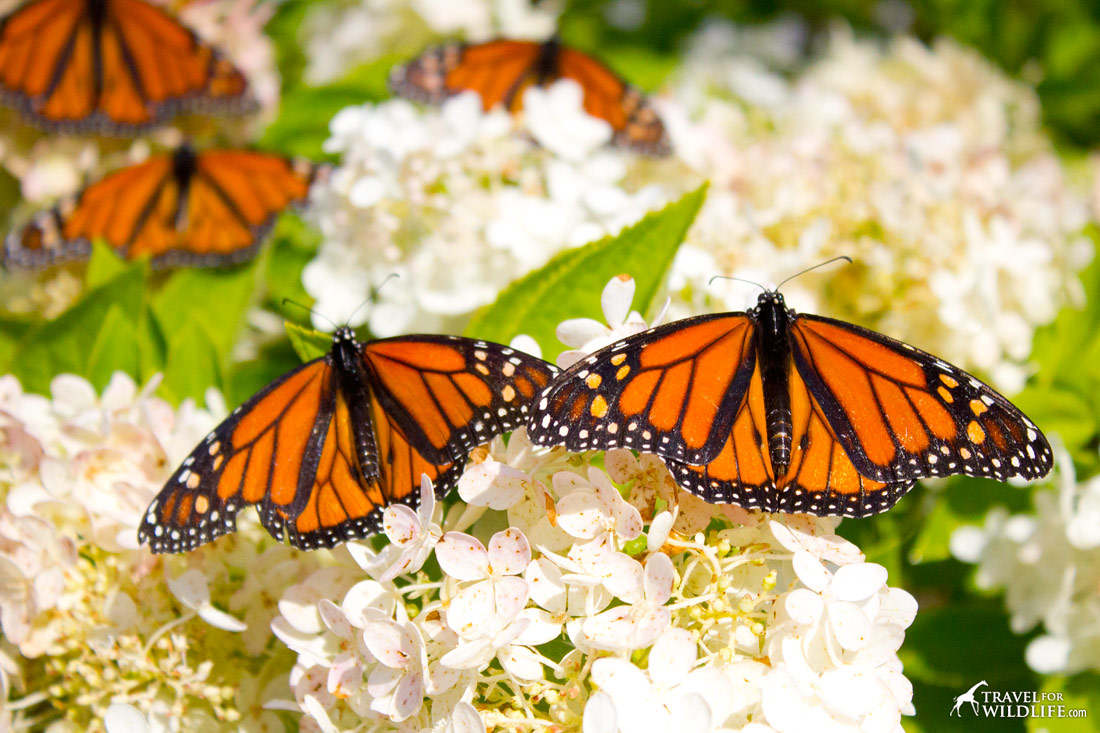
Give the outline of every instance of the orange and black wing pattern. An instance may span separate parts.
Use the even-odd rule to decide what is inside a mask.
[[[822,410],[792,364],[788,374],[792,429],[790,466],[778,477],[771,460],[767,437],[767,423],[761,375],[757,366],[720,452],[706,464],[694,465],[666,457],[664,461],[681,486],[708,501],[716,503],[733,503],[746,508],[770,512],[805,513],[821,516],[839,515],[864,516],[885,511],[913,487],[913,479],[882,483],[868,478],[857,471]]]
[[[331,354],[285,375],[240,407],[188,457],[148,509],[138,537],[156,552],[185,552],[235,529],[235,514],[245,505],[256,505],[262,522],[272,535],[304,550],[330,546],[379,532],[384,508],[395,503],[416,504],[422,474],[432,480],[440,497],[455,486],[469,450],[522,423],[531,397],[550,382],[556,370],[545,362],[497,344],[445,336],[409,336],[358,344],[349,330],[338,330]]]
[[[527,428],[534,442],[546,445],[563,444],[571,450],[630,448],[660,455],[683,487],[706,500],[768,511],[862,517],[888,510],[919,478],[963,474],[997,479],[1042,477],[1052,468],[1052,451],[1038,428],[1009,401],[972,376],[938,358],[890,338],[847,323],[786,310],[779,295],[768,292],[754,311],[684,319],[619,341],[575,364],[540,395]],[[783,308],[774,321],[788,337],[781,341],[757,321],[765,307]],[[768,354],[771,384],[764,376],[763,354]]]
[[[149,544],[154,553],[183,553],[235,530],[237,512],[248,505],[260,505],[260,514],[267,526],[281,527],[280,521],[304,507],[302,483],[312,484],[322,457],[316,447],[318,434],[328,436],[337,421],[337,388],[330,356],[307,363],[281,377],[235,410],[183,462],[147,510],[139,530],[139,542]]]
[[[695,464],[705,464],[718,453],[729,434],[729,428],[747,390],[755,366],[754,326],[745,313],[700,316],[671,323],[619,341],[576,363],[539,396],[536,413],[529,422],[528,433],[535,442],[546,445],[562,444],[572,451],[625,447]]]
[[[860,474],[882,482],[901,482],[919,478],[960,474],[1004,480],[1015,476],[1031,480],[1046,475],[1053,466],[1053,453],[1037,426],[1004,397],[968,373],[926,352],[859,326],[818,316],[799,315],[791,327],[793,360],[810,393]]]
[[[44,212],[6,238],[2,261],[6,267],[35,268],[88,257],[93,242],[101,238],[121,255],[131,259],[149,255],[154,266],[221,266],[243,261],[253,255],[280,214],[285,208],[304,201],[315,178],[326,169],[307,161],[247,150],[209,150],[196,153],[185,146],[172,153],[156,155],[144,162],[115,171]]]
[[[193,112],[245,113],[254,107],[244,75],[165,11],[142,0],[31,0],[0,21],[0,100],[20,111],[31,122],[53,131],[130,134],[165,122],[179,114]]]
[[[614,143],[653,155],[666,155],[669,151],[669,141],[663,124],[646,97],[597,60],[579,51],[562,45],[554,38],[543,43],[512,40],[496,40],[479,44],[450,43],[430,48],[417,58],[393,71],[390,77],[390,88],[400,96],[431,104],[440,104],[451,96],[466,91],[475,91],[480,95],[486,111],[499,104],[514,112],[522,108],[524,90],[533,85],[544,86],[563,78],[573,79],[583,88],[585,110],[591,115],[605,120],[613,129]]]

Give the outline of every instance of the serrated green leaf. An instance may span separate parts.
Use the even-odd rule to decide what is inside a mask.
[[[52,377],[62,373],[72,373],[88,377],[89,356],[95,347],[100,329],[112,309],[116,308],[133,324],[137,323],[142,305],[146,269],[143,263],[133,263],[117,276],[85,294],[80,300],[59,317],[30,330],[13,351],[6,370],[18,377],[28,391],[47,394]]]
[[[303,362],[309,361],[325,355],[330,349],[332,345],[332,336],[288,322],[284,324],[292,345]]]
[[[169,335],[163,378],[159,391],[166,399],[175,404],[189,397],[201,402],[207,388],[212,386],[223,388],[224,382],[220,355],[212,337],[198,319],[190,319],[180,325]]]
[[[589,317],[602,320],[600,299],[603,288],[611,278],[622,273],[630,274],[636,281],[634,308],[643,313],[647,311],[662,283],[678,248],[704,201],[706,189],[706,184],[620,232],[579,248],[562,252],[541,268],[510,285],[492,304],[475,315],[465,331],[466,335],[506,344],[519,333],[527,333],[538,342],[545,358],[552,360],[564,349],[554,334],[559,322],[570,318]]]
[[[85,273],[85,288],[89,290],[98,287],[116,277],[128,267],[126,261],[118,255],[114,249],[103,240],[96,240],[93,244],[92,252]]]
[[[126,314],[119,305],[112,305],[107,312],[88,357],[86,376],[95,388],[100,389],[106,387],[114,371],[124,371],[137,381],[141,381],[140,358],[138,339],[138,333],[131,314]]]

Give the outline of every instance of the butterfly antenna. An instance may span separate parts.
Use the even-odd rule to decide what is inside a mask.
[[[393,272],[376,285],[372,287],[366,299],[348,316],[347,321],[349,323],[353,320],[355,315],[366,305],[375,301],[381,289],[391,280],[399,277],[399,273]]]
[[[776,292],[785,283],[797,277],[809,272],[826,266],[842,260],[850,264],[854,261],[850,257],[841,255],[830,259],[805,269],[788,277],[779,283],[775,288]]]
[[[716,275],[708,280],[708,286],[712,284],[715,280],[720,279],[730,280],[743,282],[760,288],[766,293],[768,291],[766,287],[756,282],[741,278],[730,276]]]
[[[282,303],[285,306],[290,305],[294,305],[319,318],[331,324],[334,330],[338,328],[335,323],[322,314],[309,307],[290,298],[283,298]]]

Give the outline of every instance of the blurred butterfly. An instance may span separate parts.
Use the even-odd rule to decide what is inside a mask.
[[[561,44],[556,36],[543,43],[511,40],[497,40],[479,44],[451,43],[430,48],[410,63],[395,68],[390,77],[390,87],[397,94],[421,102],[439,104],[454,95],[471,90],[480,94],[486,111],[500,103],[512,112],[522,108],[523,92],[531,85],[546,86],[564,77],[576,81],[584,90],[584,107],[588,114],[605,120],[613,129],[615,143],[654,155],[666,155],[669,151],[669,143],[663,123],[644,95],[592,57]]]
[[[574,451],[623,447],[660,455],[682,487],[706,500],[773,512],[862,517],[888,510],[919,478],[963,474],[1004,480],[1017,475],[1031,480],[1046,475],[1052,467],[1052,451],[1038,428],[1009,401],[976,378],[930,354],[859,326],[823,317],[794,313],[778,292],[765,292],[750,311],[705,315],[673,322],[619,341],[587,357],[563,373],[540,396],[527,428],[534,442],[545,445],[562,444]]]
[[[434,482],[439,497],[454,487],[470,450],[523,423],[531,399],[547,385],[557,370],[542,360],[497,344],[452,336],[412,335],[358,343],[349,328],[335,332],[330,353],[284,374],[239,407],[201,443],[172,476],[147,511],[137,536],[157,553],[188,551],[235,529],[235,516],[242,507],[256,504],[263,524],[274,537],[304,549],[326,547],[379,532],[384,507],[396,503],[414,504],[419,500],[422,473]]]
[[[171,153],[155,155],[141,163],[117,170],[35,217],[31,223],[7,235],[1,262],[8,267],[45,267],[63,261],[86,258],[95,239],[102,238],[121,255],[131,259],[149,254],[155,266],[176,265],[209,266],[232,264],[252,256],[282,210],[292,204],[304,201],[317,174],[325,169],[304,160],[245,150],[210,150],[196,152],[186,144]]]
[[[254,105],[247,93],[247,81],[240,71],[165,11],[142,0],[31,0],[0,21],[0,100],[22,112],[33,124],[55,131],[130,135],[146,127],[162,124],[178,114],[190,112],[248,112]]]

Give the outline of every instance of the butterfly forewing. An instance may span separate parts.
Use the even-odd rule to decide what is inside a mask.
[[[187,551],[236,529],[235,514],[246,505],[264,503],[263,517],[278,509],[287,511],[295,504],[301,474],[316,465],[317,457],[306,449],[315,426],[326,422],[323,396],[332,378],[328,357],[307,363],[279,378],[238,408],[187,457],[149,507],[139,530],[139,540],[158,553]]]
[[[729,427],[747,389],[755,364],[752,324],[744,314],[718,314],[687,319],[626,338],[578,362],[553,383],[538,399],[538,417],[529,422],[528,431],[534,441],[546,445],[563,444],[572,451],[626,447],[693,464],[704,464],[718,454],[729,433]]]
[[[1044,476],[1054,464],[1049,444],[1035,425],[1005,398],[971,375],[926,352],[852,324],[814,316],[799,315],[792,328],[792,348],[795,364],[840,442],[861,474],[886,483],[961,473],[1004,480],[1015,475],[1029,479]]]

